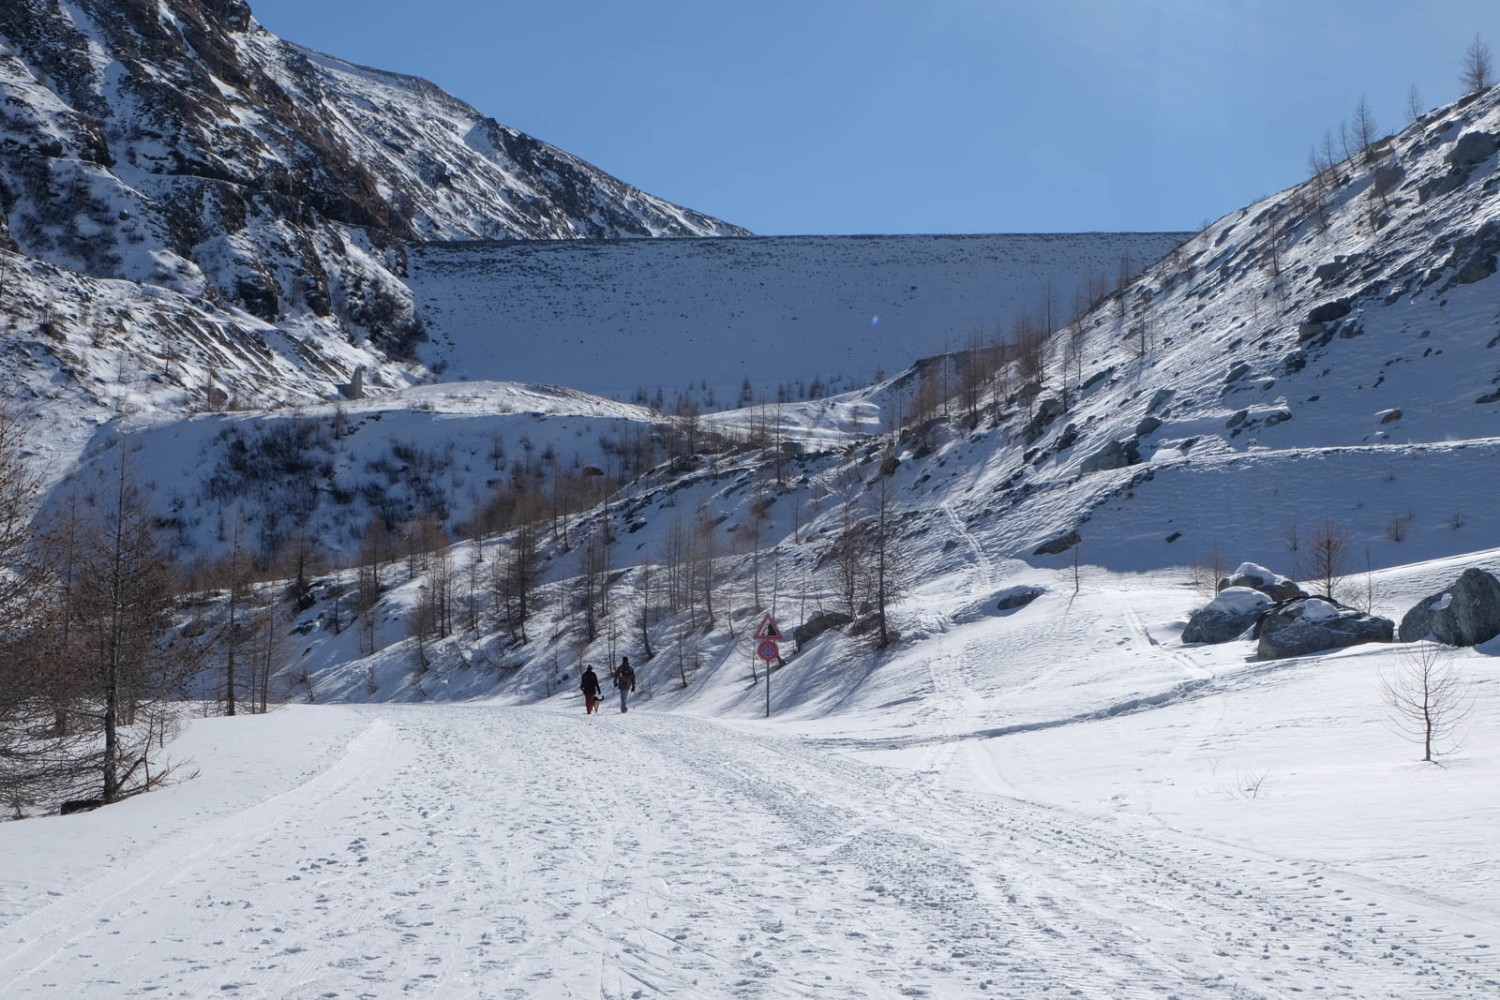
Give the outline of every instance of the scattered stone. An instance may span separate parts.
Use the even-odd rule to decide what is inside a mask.
[[[1449,646],[1472,646],[1486,642],[1500,634],[1500,579],[1481,569],[1471,568],[1464,571],[1452,586],[1425,599],[1408,611],[1401,621],[1399,632],[1400,639],[1406,643],[1431,637]]]
[[[1382,411],[1378,414],[1379,418],[1379,422],[1383,425],[1392,423],[1401,419],[1403,415],[1403,411],[1399,408],[1393,408]]]
[[[1168,403],[1175,396],[1175,390],[1168,388],[1157,389],[1153,396],[1147,408],[1148,413],[1155,413]]]
[[[1224,380],[1226,384],[1231,384],[1249,373],[1250,369],[1250,365],[1245,362],[1240,362],[1233,365],[1227,373]]]

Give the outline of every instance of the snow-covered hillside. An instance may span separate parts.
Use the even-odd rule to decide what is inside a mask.
[[[16,0],[0,7],[0,383],[59,432],[37,446],[63,475],[91,428],[121,415],[275,406],[336,398],[362,367],[364,389],[373,395],[431,377],[412,357],[425,332],[403,281],[407,243],[429,239],[743,235],[745,231],[646,194],[545,143],[506,127],[425,81],[353,65],[284,41],[263,30],[240,0],[174,0],[170,3]]]
[[[431,337],[421,356],[447,377],[560,383],[614,398],[659,398],[667,410],[681,397],[713,410],[738,405],[746,382],[759,402],[829,395],[901,372],[920,358],[961,349],[972,338],[1008,337],[1023,315],[1042,323],[1049,309],[1060,324],[1092,288],[1112,286],[1124,266],[1138,272],[1179,244],[1187,233],[939,236],[770,237],[750,239],[585,241],[478,244],[428,244],[411,251],[409,284]]]

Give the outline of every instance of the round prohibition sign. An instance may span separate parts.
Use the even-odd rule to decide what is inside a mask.
[[[757,655],[762,659],[769,662],[779,657],[779,649],[777,645],[774,641],[768,639],[761,642],[757,648]]]

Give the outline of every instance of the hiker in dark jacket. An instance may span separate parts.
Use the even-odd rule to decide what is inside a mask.
[[[613,683],[620,693],[621,712],[626,713],[628,694],[635,690],[635,674],[629,662],[628,657],[623,657],[619,666],[613,673]]]
[[[586,714],[594,714],[601,699],[601,688],[599,680],[592,666],[588,665],[583,672],[580,687],[584,697],[586,706]]]

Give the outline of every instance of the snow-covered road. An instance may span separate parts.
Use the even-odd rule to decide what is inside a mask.
[[[287,753],[269,746],[238,758],[247,790],[232,810],[178,808],[169,830],[172,789],[150,810],[142,799],[90,815],[7,825],[20,836],[59,836],[73,824],[116,823],[120,848],[105,855],[70,854],[67,872],[8,873],[0,945],[0,991],[7,997],[660,997],[1500,997],[1500,929],[1441,899],[1320,866],[1201,840],[1129,817],[1088,816],[1020,799],[957,789],[928,771],[876,768],[827,747],[750,727],[647,711],[589,717],[550,710],[450,705],[296,709],[272,718],[332,719],[319,762],[254,786],[254,757]],[[258,721],[212,720],[213,733],[248,732]],[[957,754],[949,767],[982,766],[983,755]],[[222,772],[198,780],[230,785]]]

